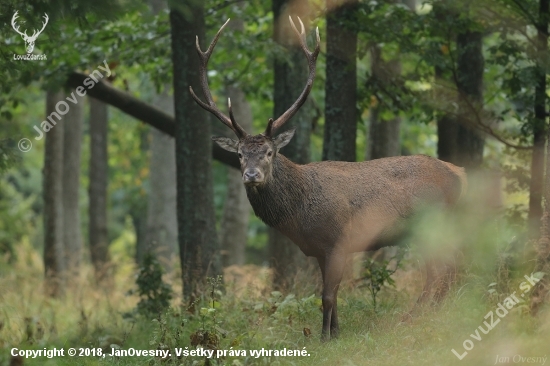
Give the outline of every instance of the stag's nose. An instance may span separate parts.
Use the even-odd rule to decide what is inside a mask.
[[[253,183],[257,183],[261,182],[261,173],[256,169],[248,169],[244,172],[243,177],[243,179],[245,184]]]

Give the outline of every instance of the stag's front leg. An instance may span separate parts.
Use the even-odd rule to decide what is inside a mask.
[[[344,253],[332,253],[326,258],[318,258],[323,278],[323,292],[322,296],[323,314],[322,341],[326,341],[330,333],[330,338],[337,338],[339,334],[339,330],[337,310],[337,295],[339,287],[343,274],[347,257]]]

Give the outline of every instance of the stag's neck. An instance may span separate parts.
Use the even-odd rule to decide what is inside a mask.
[[[255,187],[246,187],[247,195],[256,215],[269,226],[279,228],[286,223],[297,220],[300,210],[304,203],[304,199],[311,190],[308,187],[308,181],[299,166],[278,153],[273,162],[272,176],[265,184]]]

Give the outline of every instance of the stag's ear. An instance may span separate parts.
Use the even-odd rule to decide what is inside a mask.
[[[212,140],[216,143],[222,148],[228,151],[237,153],[238,149],[238,144],[239,142],[230,138],[224,137],[214,137],[216,136],[212,137]]]
[[[274,143],[276,147],[277,151],[278,150],[282,148],[288,144],[294,135],[296,128],[291,129],[280,134],[274,139]]]

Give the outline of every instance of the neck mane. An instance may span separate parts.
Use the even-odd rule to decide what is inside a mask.
[[[276,228],[285,223],[295,218],[301,207],[308,192],[308,187],[307,182],[299,166],[280,154],[277,154],[273,161],[272,174],[264,184],[254,187],[246,187],[247,196],[255,213],[263,222],[272,227]]]

